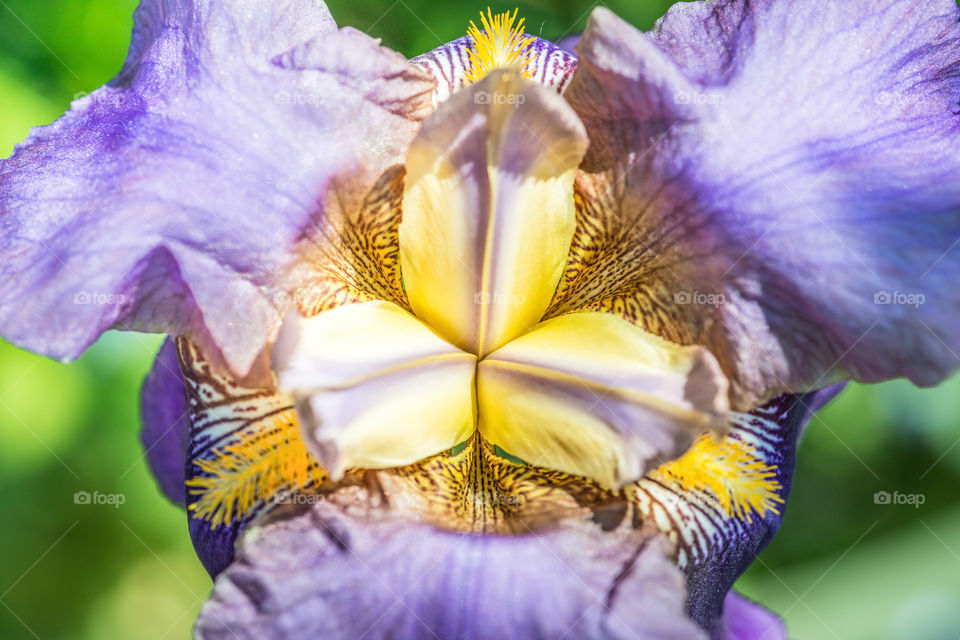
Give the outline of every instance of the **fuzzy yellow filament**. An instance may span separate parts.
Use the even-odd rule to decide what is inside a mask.
[[[471,21],[467,34],[475,43],[469,54],[469,67],[466,74],[466,83],[470,84],[479,81],[494,69],[516,69],[525,77],[532,78],[531,74],[527,68],[532,56],[527,50],[534,37],[524,35],[524,18],[516,22],[517,8],[512,14],[505,12],[494,16],[488,7],[486,14],[480,12],[482,31]]]
[[[311,457],[299,436],[296,419],[291,410],[277,416],[272,422],[239,435],[236,441],[226,445],[211,459],[198,459],[195,464],[205,473],[187,481],[187,486],[191,493],[200,497],[190,507],[198,517],[209,521],[213,528],[223,525],[230,525],[234,520],[244,518],[258,502],[269,500],[282,491],[295,491],[323,479],[324,474]]]
[[[767,512],[779,513],[778,506],[784,502],[778,493],[782,487],[777,479],[776,468],[757,456],[752,447],[740,441],[727,437],[721,437],[708,433],[699,437],[683,456],[658,468],[654,473],[677,482],[684,491],[698,490],[708,492],[714,496],[729,515],[751,522],[753,513],[763,516]]]

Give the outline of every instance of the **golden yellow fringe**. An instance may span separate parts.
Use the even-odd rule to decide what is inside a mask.
[[[278,415],[268,426],[261,423],[236,436],[236,440],[215,451],[214,458],[195,461],[204,474],[186,481],[191,494],[200,498],[189,507],[198,517],[209,521],[212,528],[230,524],[248,513],[259,502],[269,500],[279,492],[301,490],[312,482],[322,482],[327,476],[309,453],[299,436],[296,418],[292,410]],[[738,440],[708,433],[700,436],[683,456],[658,468],[652,475],[674,482],[684,491],[700,490],[714,496],[728,515],[751,522],[754,512],[762,517],[767,512],[779,513],[781,483],[776,480],[776,467],[762,460],[751,446]]]
[[[779,513],[778,506],[784,502],[778,492],[783,488],[776,478],[776,467],[767,463],[758,456],[752,446],[728,437],[721,438],[710,432],[700,436],[683,456],[658,468],[654,473],[675,481],[686,491],[697,490],[705,491],[713,495],[728,514],[752,522],[752,514],[757,513],[761,518],[767,512]]]
[[[206,474],[194,477],[186,483],[192,495],[200,498],[189,507],[197,517],[210,521],[211,528],[229,524],[245,515],[260,501],[268,500],[281,490],[295,491],[302,489],[310,483],[323,481],[325,474],[313,459],[300,438],[295,415],[289,410],[277,415],[269,426],[258,423],[248,430],[237,435],[237,440],[215,451],[215,458],[198,460],[194,463]]]
[[[524,19],[522,18],[514,25],[518,9],[511,14],[506,12],[493,16],[488,7],[486,15],[481,11],[480,16],[483,27],[482,31],[471,21],[467,34],[474,40],[474,46],[469,52],[469,66],[465,78],[468,85],[478,81],[495,69],[518,69],[525,78],[532,78],[532,74],[527,68],[532,59],[532,54],[524,52],[528,45],[534,40],[534,36],[524,36]]]

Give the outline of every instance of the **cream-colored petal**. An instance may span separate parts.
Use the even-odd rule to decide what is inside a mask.
[[[419,317],[460,348],[483,356],[538,323],[550,302],[569,251],[575,224],[572,178],[588,144],[584,128],[562,98],[550,90],[526,81],[515,73],[499,71],[453,96],[425,121],[408,154],[402,220],[399,230],[402,276],[410,304]]]
[[[477,375],[480,434],[526,462],[592,478],[607,487],[619,487],[640,477],[649,469],[681,455],[704,429],[721,428],[728,409],[727,382],[713,356],[705,348],[676,345],[646,332],[615,315],[597,312],[568,314],[544,322],[481,361]]]
[[[279,386],[293,395],[301,421],[301,434],[310,449],[335,479],[351,467],[382,468],[409,464],[465,441],[475,429],[475,384],[476,358],[447,343],[410,314],[391,302],[376,301],[340,307],[309,318],[291,317],[285,322],[273,354]]]

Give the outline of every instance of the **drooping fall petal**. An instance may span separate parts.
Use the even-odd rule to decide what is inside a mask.
[[[148,464],[163,491],[171,500],[182,505],[186,502],[184,484],[190,419],[185,388],[178,361],[175,343],[171,337],[164,342],[141,389],[141,417],[142,421],[141,438]]]
[[[364,493],[356,493],[351,517],[329,502],[308,511],[250,531],[241,544],[240,560],[222,575],[197,624],[197,637],[207,640],[281,637],[291,640],[314,638],[418,640],[424,638],[466,638],[477,640],[508,638],[542,638],[703,640],[708,636],[683,613],[683,582],[658,539],[647,539],[638,531],[609,534],[590,522],[569,522],[557,530],[509,536],[463,534],[440,530],[366,508]]]
[[[71,110],[52,125],[36,129],[0,167],[0,333],[20,346],[61,359],[73,359],[109,328],[187,335],[214,361],[221,361],[242,377],[253,367],[265,344],[274,338],[287,305],[285,276],[297,244],[333,207],[355,206],[387,168],[400,162],[420,120],[430,108],[431,78],[397,54],[380,47],[375,40],[349,28],[338,31],[323,3],[287,0],[266,3],[146,0],[137,10],[132,45],[126,65],[112,83],[73,103]]]

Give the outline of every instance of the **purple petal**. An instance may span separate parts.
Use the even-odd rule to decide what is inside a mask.
[[[814,414],[819,411],[831,402],[843,392],[848,385],[848,382],[839,382],[818,391],[814,393],[806,394],[804,402],[805,402],[807,415],[800,419],[800,429],[798,437],[801,442]]]
[[[145,450],[148,463],[162,490],[174,502],[185,505],[185,466],[189,425],[188,407],[183,379],[180,371],[175,344],[173,338],[167,338],[162,345],[151,370],[144,381],[141,391],[141,412],[142,420],[141,441]]]
[[[151,0],[137,9],[131,52],[121,74],[108,85],[75,102],[69,112],[54,124],[34,130],[0,169],[0,331],[10,340],[29,349],[66,360],[76,357],[104,331],[113,328],[187,335],[242,377],[255,365],[265,343],[274,337],[287,304],[285,273],[306,230],[363,197],[384,169],[401,162],[408,144],[429,107],[430,77],[366,36],[352,29],[337,30],[322,2],[163,2]]]
[[[840,395],[848,386],[848,382],[840,382],[812,393],[806,395],[804,401],[808,414],[803,420],[808,420],[815,413],[819,411]]]
[[[904,376],[921,385],[935,384],[960,364],[960,296],[952,281],[960,266],[960,116],[960,11],[952,0],[851,0],[843,3],[724,0],[675,5],[652,35],[643,35],[605,10],[597,9],[578,48],[580,66],[565,94],[592,134],[581,185],[589,198],[610,208],[605,222],[609,239],[629,232],[633,247],[609,263],[604,273],[622,273],[621,289],[609,301],[593,297],[584,303],[642,309],[642,322],[674,332],[674,338],[709,345],[734,381],[738,408],[749,408],[782,391],[802,392],[846,377],[869,382]]]
[[[235,557],[234,543],[244,527],[250,519],[241,519],[214,529],[210,527],[210,523],[196,517],[192,512],[188,514],[188,530],[196,553],[203,566],[211,577],[215,578],[231,564]]]
[[[783,622],[780,618],[763,607],[730,590],[724,601],[722,621],[723,634],[719,636],[725,640],[787,640],[788,637]]]
[[[349,517],[328,501],[304,513],[251,529],[241,543],[237,561],[217,580],[212,598],[204,607],[196,628],[199,639],[211,640],[223,638],[346,639],[495,638],[640,638],[681,640],[706,636],[682,614],[683,586],[679,572],[665,556],[658,539],[642,539],[637,531],[623,536],[604,533],[593,523],[569,522],[559,530],[516,536],[474,535],[439,531],[426,525],[396,520],[380,510]],[[361,511],[355,494],[348,507],[354,515]]]
[[[168,337],[163,344],[141,390],[141,407],[143,423],[141,437],[150,467],[165,494],[177,503],[185,506],[195,500],[194,496],[187,496],[185,482],[188,476],[186,469],[188,450],[197,451],[197,444],[209,430],[192,429],[191,424],[191,400],[195,414],[206,403],[216,403],[217,398],[208,395],[202,401],[198,394],[196,381],[191,381],[192,394],[189,399],[184,377],[181,372],[175,339]],[[207,521],[197,518],[191,510],[188,514],[188,529],[198,557],[211,576],[216,576],[234,560],[234,541],[247,519],[238,520],[230,525],[212,529]],[[211,447],[204,447],[203,452],[209,452]],[[191,477],[195,471],[191,465]]]
[[[640,481],[638,488],[647,494],[649,500],[667,513],[679,536],[679,564],[685,571],[688,581],[688,610],[692,618],[710,630],[720,619],[724,598],[736,580],[773,538],[781,524],[792,485],[798,436],[814,413],[811,407],[822,406],[837,394],[837,388],[832,387],[800,396],[782,395],[748,414],[733,414],[729,434],[752,447],[762,460],[776,468],[776,479],[780,486],[778,493],[783,502],[777,512],[769,511],[761,518],[754,514],[751,519],[732,517],[712,501],[690,492],[672,493],[662,485],[654,486],[647,480]]]
[[[582,33],[577,33],[566,36],[556,42],[558,47],[575,55],[575,49],[582,36]]]

